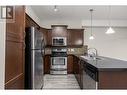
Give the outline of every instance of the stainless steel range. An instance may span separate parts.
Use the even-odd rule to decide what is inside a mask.
[[[63,49],[59,48],[55,49],[57,48],[53,48],[52,50],[51,61],[50,74],[67,74],[67,49],[65,48],[61,48]]]

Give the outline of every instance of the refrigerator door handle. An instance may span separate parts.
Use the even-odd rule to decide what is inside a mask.
[[[44,45],[44,39],[42,39],[41,44],[41,53],[42,57],[43,57],[45,53],[45,45],[44,47],[45,43]],[[42,51],[43,49],[44,51]]]

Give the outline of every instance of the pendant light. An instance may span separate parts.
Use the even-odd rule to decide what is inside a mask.
[[[92,17],[93,9],[88,10],[90,11],[91,15],[91,33],[89,39],[91,40],[95,39],[94,38],[92,31],[92,27],[93,29],[92,24]]]
[[[109,6],[109,14],[108,21],[109,19],[108,23],[109,21],[109,27],[106,32],[106,34],[112,34],[116,32],[114,30],[111,26],[111,6]]]
[[[57,12],[58,10],[57,6],[55,5],[54,7],[54,11]]]

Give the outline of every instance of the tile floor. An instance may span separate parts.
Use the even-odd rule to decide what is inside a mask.
[[[47,74],[45,75],[44,76],[44,84],[43,89],[80,89],[80,88],[76,79],[74,75],[73,74],[63,75],[53,75]]]

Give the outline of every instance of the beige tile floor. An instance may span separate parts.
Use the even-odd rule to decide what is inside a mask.
[[[80,88],[74,75],[73,74],[63,75],[53,75],[48,74],[44,75],[44,84],[43,89],[57,89],[55,90],[60,89],[66,89],[64,90],[71,89],[80,89]]]

